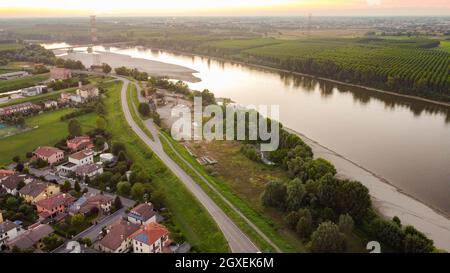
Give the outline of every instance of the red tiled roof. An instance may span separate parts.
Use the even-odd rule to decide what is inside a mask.
[[[90,137],[88,136],[79,136],[72,139],[68,140],[67,139],[67,143],[78,145],[84,142],[91,141]]]
[[[131,239],[137,240],[148,245],[152,245],[153,244],[159,239],[164,236],[168,235],[169,233],[168,229],[164,226],[160,224],[156,223],[150,223],[142,227],[137,231],[130,236]]]
[[[84,151],[80,151],[70,155],[70,158],[77,159],[75,160],[80,160],[90,156],[93,154],[91,150],[82,150]]]
[[[62,194],[55,195],[50,197],[46,199],[41,200],[36,203],[37,206],[44,208],[48,210],[52,210],[52,209],[61,205],[63,205],[67,206],[74,202],[75,198],[68,194],[66,194],[60,193]]]
[[[134,214],[136,214],[142,217],[142,219],[144,222],[146,221],[155,215],[156,213],[154,210],[153,205],[150,203],[142,203],[133,208],[130,212]]]
[[[33,152],[36,154],[47,158],[53,155],[54,154],[62,152],[64,152],[59,149],[54,147],[39,147]]]
[[[103,167],[97,164],[92,163],[92,164],[83,165],[76,168],[75,173],[78,175],[86,175],[93,172],[98,170],[102,168]]]
[[[110,229],[106,236],[100,240],[99,244],[109,249],[114,251],[115,250],[120,246],[122,242],[139,229],[139,225],[128,222],[123,220],[120,220],[112,225],[111,225]]]

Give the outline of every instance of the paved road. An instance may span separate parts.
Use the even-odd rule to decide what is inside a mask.
[[[129,82],[127,79],[120,78],[124,83],[121,92],[121,102],[123,111],[126,119],[131,128],[144,142],[186,186],[207,210],[220,228],[229,244],[231,251],[237,253],[257,253],[259,250],[253,243],[219,207],[215,203],[191,177],[182,169],[166,154],[161,145],[151,140],[132,118],[127,102],[127,90]],[[157,139],[159,135],[152,136]]]
[[[179,159],[183,161],[186,165],[213,191],[234,211],[257,233],[269,244],[278,252],[282,252],[282,250],[251,221],[235,206],[218,190],[189,162],[183,158],[173,146],[171,142],[167,138],[165,135],[159,133],[155,127],[152,120],[151,119],[144,121],[146,128],[151,132],[154,137],[155,144],[162,147],[159,136],[165,139],[171,149]],[[136,87],[139,102],[145,102],[145,98],[141,95],[141,89],[139,85],[135,83],[133,83]],[[137,111],[136,106],[133,104],[134,109]]]

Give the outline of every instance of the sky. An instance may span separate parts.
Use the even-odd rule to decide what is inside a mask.
[[[103,16],[128,16],[132,15],[141,16],[204,16],[208,15],[217,16],[242,15],[264,16],[268,15],[281,16],[304,15],[309,13],[326,16],[362,16],[409,15],[420,16],[439,15],[450,16],[450,0],[125,0],[6,0],[0,0],[0,17],[58,17],[96,15]]]

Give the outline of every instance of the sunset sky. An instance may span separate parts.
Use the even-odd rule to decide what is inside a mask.
[[[181,15],[185,16],[206,15],[296,15],[310,13],[317,15],[351,15],[355,16],[362,15],[373,15],[377,16],[390,15],[450,15],[450,0],[317,0],[125,0],[13,0],[0,0],[0,17],[9,17],[80,16],[84,16],[89,14],[118,16],[139,15],[143,16],[162,15]]]

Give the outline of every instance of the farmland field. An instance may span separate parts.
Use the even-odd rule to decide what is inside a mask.
[[[10,80],[1,80],[0,83],[0,93],[16,90],[36,85],[38,83],[46,80],[49,78],[49,74],[39,74],[41,75],[36,75],[28,76],[21,78]]]
[[[23,132],[0,140],[0,164],[7,164],[11,162],[12,157],[18,155],[24,158],[26,153],[34,150],[36,147],[41,146],[53,145],[68,135],[67,126],[68,121],[60,121],[60,117],[75,110],[73,109],[64,109],[46,113],[26,119],[26,126],[30,128],[38,127],[29,131]],[[83,126],[85,132],[95,128],[96,114],[92,113],[77,118]]]

